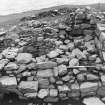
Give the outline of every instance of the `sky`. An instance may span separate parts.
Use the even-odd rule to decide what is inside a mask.
[[[16,13],[27,11],[31,10],[35,10],[39,9],[46,8],[53,6],[67,4],[86,4],[97,3],[101,2],[99,3],[105,2],[105,0],[0,0],[0,15],[6,15]]]

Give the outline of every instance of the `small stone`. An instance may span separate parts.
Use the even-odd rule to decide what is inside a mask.
[[[89,62],[90,61],[95,61],[97,57],[97,54],[95,54],[88,57]]]
[[[63,85],[63,81],[59,81],[61,80],[55,82],[57,83],[55,84],[59,85]]]
[[[56,62],[48,61],[49,62],[44,62],[36,63],[36,67],[39,69],[50,69],[57,66],[57,63]]]
[[[5,67],[4,69],[7,71],[16,70],[18,69],[18,65],[17,64],[13,62],[9,62]]]
[[[8,59],[3,59],[1,60],[0,61],[0,69],[1,71],[4,67],[9,61]]]
[[[31,93],[32,92],[36,92],[38,89],[38,81],[21,81],[19,85],[18,86],[19,89],[23,91],[21,92],[26,92],[24,93],[28,92]]]
[[[59,98],[57,97],[48,97],[44,99],[44,102],[53,102],[54,103],[59,101]]]
[[[80,96],[80,88],[78,83],[76,82],[73,84],[71,84],[71,90],[72,91],[68,92],[68,96],[70,97],[74,97],[75,98]]]
[[[16,87],[17,86],[17,82],[16,77],[13,77],[3,76],[0,78],[0,82],[1,86],[6,87]]]
[[[26,64],[26,68],[30,70],[34,69],[35,71],[36,67],[36,63],[31,63],[27,65]]]
[[[47,69],[45,70],[39,70],[37,73],[37,77],[50,77],[54,75],[52,69]]]
[[[40,78],[38,79],[39,87],[39,88],[44,89],[48,88],[49,86],[49,80],[46,78]]]
[[[102,75],[101,77],[102,85],[105,85],[105,75]]]
[[[101,63],[102,62],[100,58],[98,57],[97,56],[95,63]]]
[[[51,83],[55,83],[56,81],[57,80],[53,77],[50,77],[49,80]]]
[[[74,43],[68,43],[68,45],[67,45],[69,50],[72,51],[73,50],[75,46],[74,47]]]
[[[48,97],[49,91],[48,89],[40,89],[38,93],[38,97],[42,99],[46,97],[47,95]]]
[[[56,58],[56,62],[59,64],[63,64],[68,63],[69,60],[66,58]]]
[[[69,63],[69,67],[76,66],[80,65],[79,64],[79,60],[76,58],[74,58],[70,60]]]
[[[56,89],[50,89],[50,91],[49,92],[51,97],[56,97],[58,94],[58,90]]]
[[[23,76],[27,77],[31,76],[31,72],[25,71],[26,72],[22,72],[22,76],[25,77]]]
[[[44,62],[46,59],[46,55],[43,55],[39,57],[36,57],[36,61],[37,63]]]
[[[46,55],[50,58],[54,58],[58,56],[60,54],[56,51],[52,51]]]
[[[2,55],[6,57],[5,58],[9,59],[13,59],[17,56],[18,48],[6,48],[8,49],[3,50],[2,54],[4,54]]]
[[[99,80],[99,77],[93,74],[87,74],[86,77],[87,75],[87,80]]]
[[[32,55],[29,53],[19,53],[17,57],[16,56],[16,61],[21,64],[22,62],[22,64],[29,63],[32,59]]]
[[[104,86],[100,86],[97,91],[97,95],[103,97],[105,97],[105,87]]]
[[[77,48],[73,50],[72,53],[73,56],[78,58],[79,59],[84,59],[85,58],[86,60],[86,55],[80,50]]]
[[[60,49],[64,51],[68,51],[68,47],[65,45],[60,45],[59,48]]]
[[[65,75],[67,76],[62,77],[62,80],[66,82],[70,80],[70,76],[69,75]]]
[[[86,73],[81,73],[77,75],[77,80],[80,81],[84,81],[85,79]]]
[[[29,76],[31,77],[27,77],[27,81],[33,81],[34,80],[34,76]]]
[[[58,69],[59,71],[58,67],[54,67],[53,69],[54,77],[57,77],[58,75]]]
[[[24,96],[28,98],[36,98],[37,94],[38,93],[34,92],[32,93],[25,93]]]
[[[105,105],[98,97],[88,97],[90,98],[85,98],[83,99],[83,103],[87,105],[93,105],[94,102],[94,105]]]
[[[20,64],[17,72],[20,73],[26,70],[26,65],[25,64],[21,64],[21,66]]]
[[[66,85],[60,85],[62,86],[58,86],[59,93],[60,92],[62,92],[67,91],[65,92],[70,91],[70,88]]]
[[[77,69],[73,69],[73,73],[76,74],[78,74],[80,71]]]
[[[61,64],[63,65],[58,66],[58,74],[61,76],[66,74],[67,73],[67,69],[66,65]]]

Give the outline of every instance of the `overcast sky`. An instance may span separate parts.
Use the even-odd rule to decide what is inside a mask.
[[[88,4],[101,2],[99,3],[104,2],[105,2],[105,0],[0,0],[0,15],[5,15],[15,13],[26,11],[31,10],[39,9],[53,6],[57,5],[68,4]]]

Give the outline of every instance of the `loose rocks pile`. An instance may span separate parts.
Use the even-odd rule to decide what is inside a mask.
[[[79,9],[71,13],[71,17],[64,19],[59,19],[48,21],[43,21],[45,22],[40,21],[32,20],[21,23],[16,27],[12,27],[4,37],[3,42],[5,38],[13,40],[9,47],[1,51],[0,56],[0,89],[6,92],[13,92],[19,95],[19,98],[25,98],[23,99],[32,98],[39,98],[46,102],[57,102],[60,100],[65,100],[71,98],[78,99],[82,98],[86,96],[97,96],[102,98],[105,97],[105,81],[104,66],[96,48],[94,39],[95,37],[95,28],[96,24],[94,19],[92,13],[86,9]],[[90,68],[84,66],[99,66]],[[74,66],[83,66],[76,68]],[[14,37],[11,37],[12,33]]]

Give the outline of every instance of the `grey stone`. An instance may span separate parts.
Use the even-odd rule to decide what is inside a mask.
[[[0,78],[0,85],[4,87],[16,87],[17,86],[17,82],[16,77],[3,76]]]
[[[18,69],[18,65],[17,64],[13,62],[10,62],[3,68],[7,71],[17,70]]]
[[[8,48],[4,50],[3,50],[2,54],[4,55],[2,56],[6,56],[4,57],[8,59],[12,59],[15,58],[17,56],[18,48]]]
[[[83,99],[83,103],[87,105],[93,105],[94,102],[94,105],[105,105],[98,97],[88,97],[90,98],[85,98]]]
[[[50,77],[54,75],[52,69],[47,69],[45,70],[38,70],[37,75],[37,77]]]
[[[47,89],[49,86],[49,80],[46,78],[40,78],[38,79],[39,87],[39,88],[43,89]]]
[[[56,89],[50,89],[49,93],[51,97],[56,97],[58,94],[58,90]]]
[[[48,61],[49,62],[44,62],[36,63],[36,67],[39,69],[50,69],[57,66],[57,63],[56,62]]]
[[[31,62],[32,58],[32,55],[29,53],[19,53],[17,57],[16,56],[16,60],[18,63],[22,63],[23,64]]]
[[[40,89],[38,93],[38,97],[42,99],[46,97],[47,95],[48,97],[49,91],[48,89]]]
[[[26,93],[37,92],[38,88],[38,81],[21,81],[18,86],[19,89],[22,90],[23,93]]]
[[[97,82],[85,82],[80,85],[80,91],[81,91],[82,96],[87,96],[87,95],[91,95],[91,93],[94,94],[94,92],[96,93],[96,90],[98,89],[98,83]],[[92,93],[93,92],[93,93]]]
[[[54,58],[58,56],[59,54],[56,50],[54,51],[52,51],[46,55],[50,58]]]
[[[64,64],[58,66],[58,73],[60,76],[66,74],[67,73],[67,69],[66,65],[62,65]]]
[[[74,58],[70,60],[69,63],[69,67],[76,66],[80,65],[79,64],[79,60],[76,58]]]

